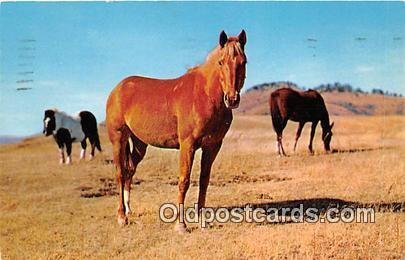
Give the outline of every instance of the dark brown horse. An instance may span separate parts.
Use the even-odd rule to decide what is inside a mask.
[[[127,224],[127,217],[131,212],[129,202],[132,178],[135,173],[137,166],[144,156],[148,145],[164,148],[180,149],[179,160],[178,203],[183,205],[190,182],[190,174],[196,149],[202,148],[200,182],[198,204],[199,209],[205,206],[206,193],[209,182],[211,167],[220,149],[223,139],[229,128],[232,121],[232,109],[238,107],[240,99],[239,93],[244,84],[246,59],[244,52],[244,47],[246,43],[246,35],[243,30],[238,36],[228,38],[224,31],[220,33],[219,44],[207,57],[205,63],[189,70],[182,76],[175,79],[164,80],[134,76],[122,80],[114,89],[108,98],[106,110],[106,123],[110,140],[113,146],[113,153],[119,192],[118,220],[119,224]],[[176,230],[184,232],[186,227],[185,223],[177,223]]]
[[[327,152],[330,151],[330,145],[332,134],[332,128],[335,123],[329,124],[329,116],[323,98],[317,91],[311,90],[299,92],[289,88],[282,88],[273,92],[269,100],[273,126],[277,136],[278,151],[279,155],[286,155],[282,143],[282,132],[286,125],[288,120],[291,120],[299,123],[296,135],[294,147],[294,152],[296,149],[297,142],[301,134],[302,129],[306,122],[312,122],[309,146],[309,151],[313,154],[313,149],[312,144],[316,127],[320,120],[323,132],[322,133],[322,139],[324,143],[324,147]]]

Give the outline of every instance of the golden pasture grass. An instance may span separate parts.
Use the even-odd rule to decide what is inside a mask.
[[[318,127],[314,145],[316,150],[315,155],[308,155],[309,124],[305,126],[296,154],[292,152],[297,124],[289,122],[284,135],[284,145],[289,157],[280,158],[276,156],[275,136],[269,116],[237,116],[214,164],[207,196],[207,206],[218,207],[276,204],[287,205],[292,202],[301,201],[322,208],[335,201],[376,205],[376,223],[269,223],[265,224],[243,223],[215,223],[206,232],[196,228],[196,224],[189,224],[190,233],[179,235],[173,231],[173,225],[161,222],[157,216],[161,203],[176,202],[177,192],[178,151],[149,148],[146,157],[139,166],[133,186],[131,203],[134,213],[130,218],[130,225],[123,228],[116,224],[117,197],[114,182],[114,166],[108,162],[111,158],[111,148],[104,128],[100,129],[104,152],[90,162],[79,162],[79,144],[73,146],[73,166],[59,166],[56,146],[52,138],[34,137],[16,144],[0,146],[0,243],[1,257],[5,259],[44,258],[152,258],[156,257],[175,258],[272,258],[294,257],[299,258],[400,258],[405,256],[405,204],[405,117],[396,116],[382,117],[335,117],[335,126],[332,147],[337,153],[324,154]],[[197,152],[192,174],[192,184],[187,195],[186,203],[190,206],[197,201],[200,152]],[[387,207],[383,210],[378,209],[382,205]]]

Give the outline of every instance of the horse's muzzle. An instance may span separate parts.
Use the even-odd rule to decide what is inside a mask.
[[[232,97],[231,97],[226,94],[224,96],[224,102],[226,107],[230,109],[233,109],[238,108],[240,101],[240,97],[239,93],[236,93],[236,95]]]
[[[49,136],[53,133],[46,130],[43,130],[43,134],[46,136]]]

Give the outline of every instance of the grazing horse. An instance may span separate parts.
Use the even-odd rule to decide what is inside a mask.
[[[289,119],[299,123],[295,138],[294,151],[296,150],[296,146],[303,127],[306,122],[312,122],[309,146],[309,150],[312,154],[313,152],[312,144],[316,127],[320,120],[323,132],[322,133],[322,139],[324,143],[324,148],[328,153],[330,150],[330,144],[332,136],[332,128],[335,123],[329,124],[329,116],[323,98],[318,92],[311,89],[303,92],[299,92],[289,88],[283,88],[273,91],[269,100],[272,119],[273,127],[277,135],[278,153],[280,156],[285,154],[282,143],[282,133]]]
[[[88,138],[92,146],[90,159],[94,158],[94,152],[96,147],[101,153],[101,147],[97,127],[97,122],[95,116],[90,112],[86,111],[82,111],[75,117],[66,114],[55,109],[47,109],[44,114],[44,127],[43,132],[46,136],[53,135],[54,138],[59,148],[60,156],[60,162],[61,164],[65,163],[64,148],[66,146],[67,157],[66,164],[71,164],[71,150],[73,142],[81,142],[82,151],[81,149],[80,159],[85,159],[85,151],[87,146],[86,139]]]
[[[239,94],[245,79],[246,57],[244,51],[246,40],[245,30],[236,37],[228,37],[223,30],[219,38],[219,44],[207,57],[205,63],[188,70],[185,74],[177,78],[165,80],[134,76],[123,79],[112,91],[108,99],[106,109],[106,123],[110,140],[113,146],[113,154],[119,191],[118,222],[122,226],[128,223],[128,216],[131,212],[129,203],[132,178],[135,173],[137,166],[144,156],[148,145],[163,148],[179,149],[179,159],[178,204],[183,206],[190,181],[190,174],[194,157],[195,151],[201,147],[202,153],[198,205],[199,210],[205,205],[206,193],[209,182],[211,167],[220,149],[222,141],[230,126],[233,118],[232,109],[237,108],[240,100]],[[186,224],[178,222],[174,228],[181,233],[186,230]]]

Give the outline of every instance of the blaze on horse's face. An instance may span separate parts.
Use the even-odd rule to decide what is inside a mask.
[[[230,37],[229,39],[224,31],[221,32],[219,41],[221,49],[220,50],[220,60],[218,61],[220,68],[220,81],[221,85],[224,95],[224,102],[226,107],[232,109],[239,107],[240,97],[240,91],[243,86],[245,78],[246,68],[246,64],[247,60],[243,50],[247,40],[245,30],[242,30],[240,34],[236,37]]]
[[[334,125],[334,122],[331,122],[333,123],[329,126],[329,130],[328,131],[324,131],[322,134],[322,138],[324,143],[324,147],[327,152],[331,151],[330,150],[330,144],[332,136],[333,136],[332,129]]]
[[[44,124],[43,133],[46,136],[52,135],[56,127],[55,118],[55,112],[52,110],[46,110],[44,116],[43,122]]]

